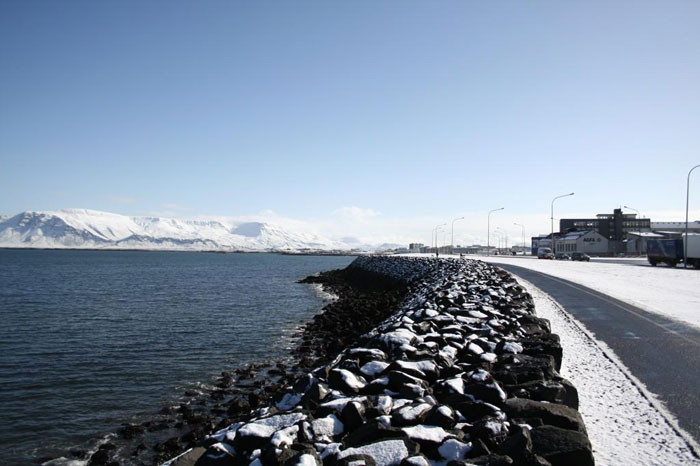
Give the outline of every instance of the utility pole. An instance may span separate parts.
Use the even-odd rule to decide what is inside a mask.
[[[495,227],[494,231],[497,235],[498,246],[497,251],[500,255],[502,251],[503,246],[504,230],[499,227]]]
[[[464,219],[466,217],[459,217],[461,218],[456,218],[452,220],[451,237],[451,252],[453,252],[454,246],[454,224],[456,221]]]
[[[520,226],[522,229],[522,241],[523,251],[523,255],[525,255],[525,242],[524,237],[525,239],[524,230],[524,225],[518,223],[514,223],[514,225]]]
[[[641,256],[641,244],[642,238],[641,233],[641,229],[640,227],[639,232],[640,234],[636,240],[636,243],[637,255]],[[624,208],[626,209],[635,211],[638,216],[639,216],[640,220],[642,216],[638,210],[625,205]]]
[[[700,165],[696,165],[688,172],[687,181],[687,186],[686,207],[685,228],[684,251],[684,268],[687,268],[687,246],[689,241],[688,232],[688,224],[689,202],[689,188],[690,176],[693,170],[700,167]]]
[[[440,256],[439,255],[438,250],[438,241],[437,232],[439,228],[446,225],[446,223],[442,223],[444,224],[437,225],[433,230],[434,235],[435,239],[435,247],[436,257]]]
[[[555,244],[553,230],[554,215],[553,212],[554,201],[558,200],[557,199],[565,197],[574,195],[574,192],[571,193],[558,196],[557,196],[552,200],[551,205],[551,235],[552,249],[552,253],[555,253]]]
[[[504,210],[504,206],[500,208],[494,209],[490,211],[489,212],[487,218],[487,255],[490,255],[490,215],[494,212],[502,210]]]

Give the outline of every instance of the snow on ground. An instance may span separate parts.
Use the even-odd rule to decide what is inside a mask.
[[[540,260],[533,257],[486,256],[470,256],[468,257],[494,263],[500,263],[516,265],[577,283],[648,311],[681,321],[700,328],[700,270],[664,267],[641,266],[618,263],[561,261],[557,260]]]
[[[574,319],[561,308],[552,298],[530,283],[516,277],[533,297],[538,315],[551,321],[553,333],[559,334],[564,352],[561,374],[577,387],[580,399],[580,412],[584,419],[593,448],[597,466],[638,464],[649,465],[700,465],[700,460],[694,455],[682,436],[671,425],[674,421],[671,415],[636,382],[629,376],[629,372],[606,345],[597,341]]]

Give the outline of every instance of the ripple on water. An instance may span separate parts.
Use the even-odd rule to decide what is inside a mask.
[[[55,456],[115,430],[124,421],[152,414],[177,399],[185,387],[205,386],[226,367],[283,356],[299,324],[318,312],[323,303],[316,291],[295,281],[318,271],[344,267],[353,259],[349,257],[286,256],[270,254],[217,254],[156,252],[0,250],[0,307],[4,324],[0,327],[0,397],[4,422],[0,424],[0,455],[17,465],[36,464],[37,459]],[[83,464],[70,458],[49,464],[74,465]]]

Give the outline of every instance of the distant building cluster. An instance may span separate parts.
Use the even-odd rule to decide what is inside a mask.
[[[654,222],[649,218],[641,218],[634,214],[623,213],[619,207],[610,214],[598,214],[592,218],[564,218],[559,220],[559,231],[543,235],[531,237],[531,246],[517,245],[506,247],[477,245],[465,246],[459,245],[453,246],[447,245],[438,247],[428,246],[422,243],[409,243],[408,248],[396,249],[395,253],[483,254],[498,255],[537,255],[539,248],[549,248],[558,253],[570,254],[574,252],[580,252],[593,256],[645,255],[647,251],[647,240],[652,239],[680,239],[685,231],[685,222]],[[700,220],[688,223],[688,231],[692,234],[700,234]]]
[[[514,254],[512,253],[523,254],[525,250],[529,255],[530,247],[514,246],[510,249],[504,248],[500,248],[493,246],[489,247],[481,245],[464,246],[460,245],[453,246],[449,245],[446,245],[437,247],[437,253],[442,254]],[[422,243],[410,243],[407,249],[397,249],[393,251],[396,253],[427,253],[436,254],[436,247],[432,246],[427,246]]]
[[[626,214],[619,208],[614,210],[612,214],[599,214],[594,218],[561,219],[559,223],[559,231],[552,234],[542,235],[531,238],[532,255],[536,255],[539,248],[546,247],[562,253],[581,252],[594,256],[639,255],[646,254],[646,243],[649,238],[680,238],[685,230],[685,222],[654,222],[648,218],[638,218],[636,214]],[[700,233],[700,221],[689,222],[689,233]]]

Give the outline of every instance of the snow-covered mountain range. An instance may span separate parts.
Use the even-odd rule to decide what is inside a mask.
[[[357,244],[329,239],[313,233],[288,231],[278,226],[267,223],[255,222],[240,223],[217,220],[187,220],[157,217],[133,217],[112,213],[82,209],[63,209],[58,211],[27,211],[14,216],[0,218],[0,247],[67,248],[202,250],[238,250],[255,251],[312,249],[317,250],[346,250],[357,248]],[[376,249],[363,244],[363,249]]]

